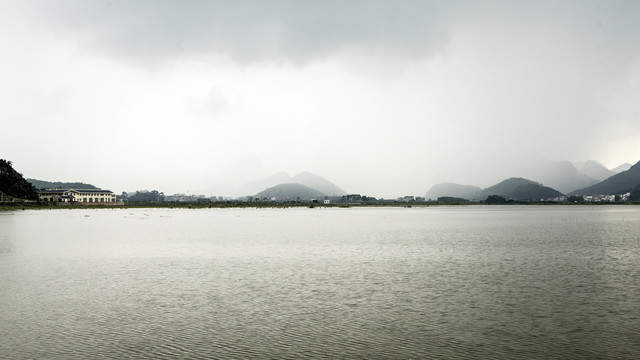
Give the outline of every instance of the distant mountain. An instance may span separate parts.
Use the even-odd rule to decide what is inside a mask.
[[[292,182],[304,185],[319,191],[328,196],[342,196],[347,194],[344,190],[322,177],[308,172],[304,172],[297,175],[292,178]]]
[[[425,198],[434,200],[443,197],[449,197],[466,199],[471,200],[480,199],[482,193],[482,189],[478,187],[470,185],[462,185],[454,183],[441,183],[433,186],[426,192]]]
[[[38,189],[44,189],[42,188],[53,189],[59,188],[66,189],[99,189],[93,185],[80,182],[53,182],[28,178],[27,180],[32,184]]]
[[[594,185],[578,190],[571,192],[570,195],[609,195],[622,194],[630,191],[637,186],[640,185],[640,161],[627,170],[614,175],[603,181]]]
[[[534,201],[543,200],[560,197],[564,195],[558,191],[552,188],[544,186],[540,184],[526,184],[519,186],[512,191],[503,196],[508,199],[512,199],[520,201]]]
[[[528,171],[525,172],[525,176],[553,188],[565,193],[592,185],[599,181],[579,171],[573,164],[568,161],[560,161],[558,162],[545,162],[531,166]],[[578,165],[584,167],[586,163]]]
[[[254,194],[265,189],[284,183],[291,183],[291,177],[287,173],[283,172],[278,172],[266,178],[251,181],[243,185],[238,189],[237,193],[244,195]]]
[[[265,198],[270,199],[274,198],[279,201],[296,200],[323,199],[325,195],[319,191],[304,185],[295,183],[286,183],[277,185],[264,190],[256,194],[255,197],[260,199]]]
[[[610,169],[616,173],[618,173],[629,170],[631,168],[632,164],[628,163],[624,163],[612,169]]]
[[[563,194],[554,189],[524,178],[509,178],[482,191],[482,197],[485,198],[491,195],[499,195],[509,199],[520,201],[534,201],[562,196]]]
[[[283,172],[278,172],[264,179],[252,181],[244,185],[239,189],[238,193],[243,194],[254,194],[266,188],[274,187],[279,184],[284,184],[291,183],[300,184],[316,190],[328,196],[339,196],[346,195],[346,192],[336,185],[322,177],[308,172],[304,172],[292,177]]]
[[[515,177],[504,180],[497,184],[483,190],[483,195],[498,195],[505,196],[510,193],[514,192],[519,186],[526,185],[535,184],[540,185],[536,182],[531,180]]]
[[[616,174],[617,172],[608,169],[603,165],[593,160],[589,160],[583,164],[578,170],[580,173],[598,181],[602,181]]]
[[[38,200],[38,194],[37,189],[12,167],[12,162],[4,159],[0,159],[0,191],[2,194],[2,199],[7,201],[7,197],[30,200]]]

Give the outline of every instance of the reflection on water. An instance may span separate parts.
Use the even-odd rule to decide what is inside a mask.
[[[14,214],[7,212],[0,212],[0,256],[7,255],[11,252],[11,245],[10,238],[11,228],[10,230],[11,223],[11,219],[10,217]]]
[[[151,358],[567,358],[638,358],[640,351],[640,208],[636,207],[471,207],[408,209],[336,209],[68,210],[21,212],[0,216],[0,250],[0,275],[0,358],[22,359]]]

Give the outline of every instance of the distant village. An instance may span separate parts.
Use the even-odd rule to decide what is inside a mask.
[[[137,203],[229,203],[237,202],[248,203],[293,203],[326,205],[337,204],[364,205],[405,204],[457,204],[488,203],[492,201],[472,201],[460,198],[444,197],[436,199],[427,199],[422,196],[413,196],[409,195],[391,199],[376,198],[358,194],[351,194],[340,196],[325,196],[321,198],[300,198],[255,197],[249,196],[234,198],[178,193],[170,195],[165,195],[161,192],[144,190],[129,194],[116,195],[112,191],[103,189],[44,189],[39,192],[40,201],[46,203],[92,205],[121,205]],[[593,203],[605,203],[628,202],[632,201],[630,191],[622,194],[568,196],[561,196],[528,201],[526,202],[568,203],[584,202]],[[517,202],[512,199],[502,198],[503,203]]]

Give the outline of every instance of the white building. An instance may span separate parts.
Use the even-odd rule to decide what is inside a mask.
[[[40,191],[39,197],[41,201],[48,202],[57,202],[70,203],[74,202],[79,203],[116,203],[116,195],[109,190],[95,189],[48,189]]]

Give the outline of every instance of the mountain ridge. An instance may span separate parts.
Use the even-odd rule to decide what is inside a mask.
[[[569,195],[592,195],[596,194],[600,195],[611,194],[620,194],[631,191],[636,187],[640,185],[640,161],[639,161],[627,170],[614,175],[594,185],[571,192]]]
[[[42,180],[27,178],[26,180],[32,184],[38,189],[44,189],[42,188],[51,189],[55,189],[59,188],[64,189],[100,189],[92,184],[87,184],[80,182],[54,182]]]
[[[253,196],[258,199],[263,199],[265,198],[269,200],[274,199],[278,201],[297,200],[307,200],[323,198],[325,195],[319,191],[304,185],[297,183],[284,183],[266,189]]]
[[[306,186],[318,191],[327,196],[342,196],[347,194],[345,191],[333,183],[321,176],[308,172],[303,172],[298,174],[293,177],[284,172],[277,172],[263,179],[256,180],[246,183],[237,191],[242,194],[255,194],[266,189],[282,184],[295,183]]]

